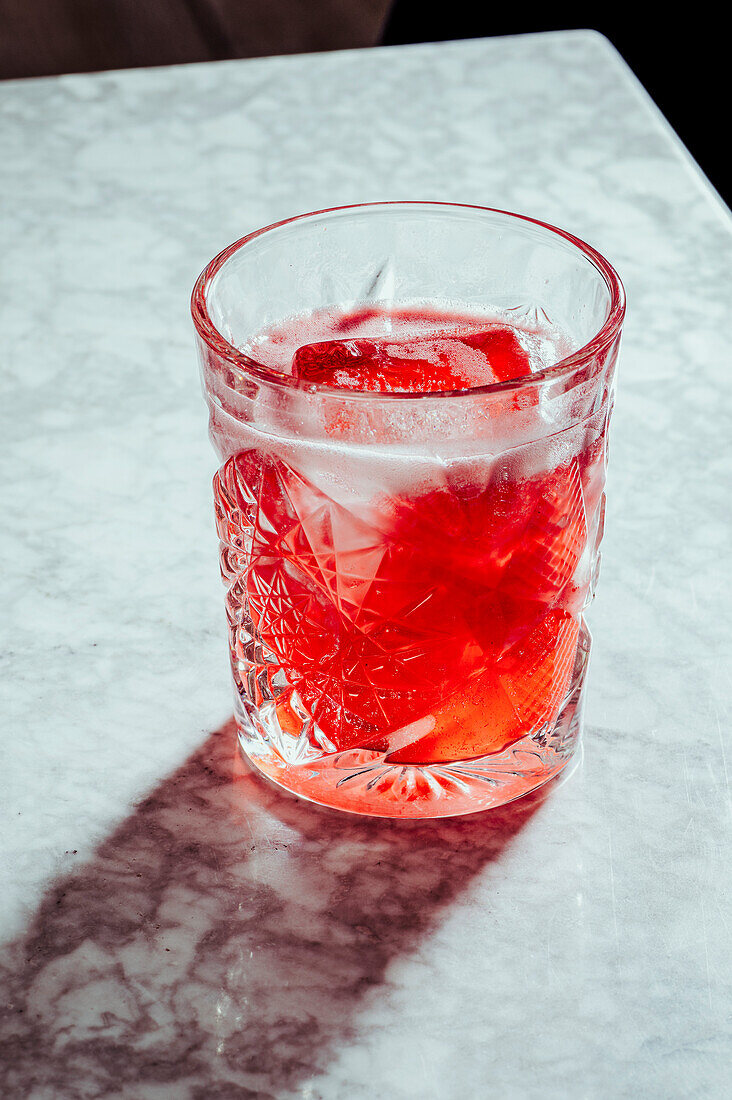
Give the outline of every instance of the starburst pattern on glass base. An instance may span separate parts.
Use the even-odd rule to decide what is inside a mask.
[[[295,738],[277,724],[275,707],[253,707],[245,694],[236,696],[236,712],[241,748],[256,769],[278,785],[310,801],[348,811],[375,816],[426,818],[459,815],[497,807],[531,792],[559,774],[574,756],[581,734],[585,681],[591,641],[588,629],[583,624],[570,689],[555,722],[513,743],[501,752],[478,758],[441,764],[419,765],[389,764],[382,753],[360,749],[335,752],[310,718]]]

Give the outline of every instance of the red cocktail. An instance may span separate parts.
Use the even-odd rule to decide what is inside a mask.
[[[397,305],[358,299],[356,305],[311,310],[250,332],[228,359],[204,332],[202,359],[214,442],[224,461],[214,481],[239,725],[244,748],[261,772],[307,798],[359,812],[421,816],[466,812],[506,801],[546,781],[566,764],[577,742],[589,639],[581,614],[593,590],[603,520],[606,438],[618,324],[601,346],[570,370],[563,366],[577,342],[563,315],[556,322],[533,306],[456,310],[430,296],[431,305]]]

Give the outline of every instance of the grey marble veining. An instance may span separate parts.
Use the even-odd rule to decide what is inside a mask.
[[[588,31],[508,39],[35,80],[0,85],[0,370],[2,434],[2,858],[0,1095],[41,1100],[275,1097],[279,1100],[526,1098],[722,1097],[728,1095],[731,1023],[729,730],[732,377],[728,344],[732,219],[606,41]],[[527,801],[473,818],[419,823],[361,820],[296,802],[249,775],[235,754],[210,492],[213,465],[196,375],[187,297],[198,270],[220,247],[259,225],[308,209],[380,198],[437,198],[512,208],[567,227],[600,248],[621,271],[630,299],[613,432],[603,575],[589,622],[595,635],[583,761],[567,781]]]

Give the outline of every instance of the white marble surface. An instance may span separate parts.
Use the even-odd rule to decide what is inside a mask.
[[[277,1097],[316,1100],[705,1098],[729,1096],[730,1008],[729,862],[730,512],[732,419],[729,322],[732,219],[608,44],[590,31],[509,39],[37,80],[0,85],[2,528],[2,966],[0,1095],[37,1100]],[[541,798],[461,821],[404,824],[354,819],[298,803],[246,774],[235,753],[209,484],[213,466],[195,364],[187,295],[200,268],[225,243],[260,225],[307,209],[376,198],[435,198],[508,207],[566,226],[604,251],[623,275],[630,299],[612,444],[603,578],[590,620],[595,636],[583,763],[570,780]]]

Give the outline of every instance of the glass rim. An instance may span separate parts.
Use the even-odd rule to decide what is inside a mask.
[[[582,239],[552,224],[524,215],[501,209],[472,204],[425,200],[386,200],[325,208],[300,214],[275,222],[249,233],[221,250],[205,267],[195,282],[191,297],[191,313],[198,335],[218,356],[245,373],[282,388],[358,400],[418,400],[457,397],[504,392],[566,377],[609,347],[619,334],[625,315],[625,291],[618,273],[602,254]],[[597,332],[579,348],[550,367],[505,381],[491,383],[480,387],[422,392],[394,392],[354,391],[299,379],[267,367],[236,347],[221,334],[211,319],[207,298],[214,279],[231,257],[259,237],[292,224],[325,215],[385,208],[408,208],[417,206],[435,210],[466,210],[499,215],[546,230],[573,246],[591,263],[604,279],[610,296],[608,316]]]

